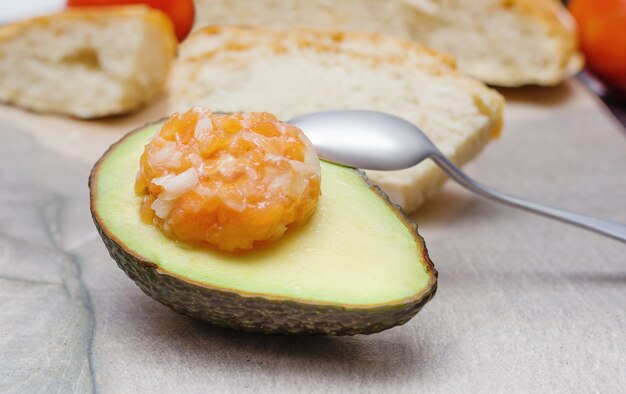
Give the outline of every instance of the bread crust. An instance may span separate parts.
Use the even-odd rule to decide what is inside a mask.
[[[416,56],[432,58],[433,62],[445,69],[451,70],[456,69],[456,62],[454,57],[436,51],[426,46],[410,40],[388,37],[377,33],[355,32],[349,32],[337,30],[320,30],[306,27],[286,29],[276,29],[258,26],[232,26],[210,25],[193,32],[180,48],[180,58],[190,62],[200,59],[189,55],[188,48],[192,46],[195,41],[201,41],[202,37],[223,34],[238,35],[238,42],[244,37],[250,41],[249,46],[258,45],[257,41],[264,37],[271,37],[273,50],[277,53],[285,50],[283,43],[287,41],[296,41],[300,48],[314,48],[317,52],[347,51],[340,46],[343,41],[359,42],[377,49],[377,54],[368,54],[368,56],[375,56],[385,61],[396,62],[406,61],[411,53]],[[248,46],[243,47],[238,43],[217,48],[211,51],[203,51],[203,58],[209,57],[221,50],[246,50]],[[358,56],[357,51],[352,54]]]

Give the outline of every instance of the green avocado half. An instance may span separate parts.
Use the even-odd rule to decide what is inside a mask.
[[[155,227],[140,220],[139,211],[141,198],[134,193],[134,183],[141,155],[146,144],[163,123],[155,123],[130,133],[110,148],[94,166],[89,181],[92,217],[106,247],[121,269],[149,296],[180,313],[221,326],[265,333],[346,335],[374,333],[408,322],[436,292],[437,275],[416,225],[393,206],[379,189],[369,184],[363,172],[322,161],[322,194],[316,211],[309,222],[302,227],[288,231],[284,237],[261,249],[243,254],[230,254],[177,242],[165,236]]]

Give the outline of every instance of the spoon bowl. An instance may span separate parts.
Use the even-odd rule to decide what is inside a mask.
[[[299,127],[312,142],[321,158],[328,161],[352,167],[379,171],[397,170],[414,166],[427,159],[431,159],[448,174],[448,176],[467,189],[484,197],[503,204],[562,221],[615,239],[626,243],[626,225],[547,206],[496,191],[472,179],[446,157],[417,126],[399,117],[382,112],[359,110],[335,110],[313,113],[292,119],[288,122]]]
[[[414,166],[435,153],[437,149],[423,132],[411,123],[404,119],[387,113],[359,110],[338,110],[321,112],[306,115],[292,119],[290,123],[300,128],[313,143],[319,156],[325,160],[353,167],[372,170],[398,170]]]

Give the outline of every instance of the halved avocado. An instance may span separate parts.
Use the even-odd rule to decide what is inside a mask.
[[[322,161],[322,193],[317,210],[308,224],[288,232],[283,238],[261,249],[243,254],[229,254],[201,247],[194,247],[169,239],[153,226],[142,222],[139,216],[140,199],[133,190],[140,156],[147,142],[162,124],[155,123],[130,133],[110,148],[93,168],[89,181],[92,217],[108,250],[119,266],[146,294],[176,311],[218,325],[242,330],[268,333],[349,335],[375,333],[407,322],[432,298],[436,290],[437,274],[415,224],[402,214],[379,189],[369,184],[362,172]]]

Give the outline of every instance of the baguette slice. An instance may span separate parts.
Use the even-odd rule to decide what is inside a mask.
[[[421,127],[445,154],[458,164],[463,164],[475,157],[490,140],[499,133],[502,123],[503,99],[499,94],[480,83],[455,71],[453,62],[448,58],[411,42],[364,33],[339,33],[309,30],[272,30],[260,28],[226,27],[209,27],[192,34],[182,45],[172,76],[170,109],[180,111],[195,105],[205,106],[215,111],[269,111],[286,120],[310,112],[333,109],[367,109],[383,111],[401,116]],[[445,180],[444,174],[429,161],[409,169],[391,172],[368,171],[367,175],[389,195],[392,201],[409,212],[416,210]]]
[[[575,31],[575,23],[559,0],[405,0],[408,8],[409,34],[412,38],[437,50],[454,55],[457,59],[459,68],[468,74],[493,85],[514,87],[528,84],[555,85],[581,70],[584,61],[579,51]]]
[[[403,13],[405,6],[403,0],[317,0],[313,1],[307,0],[194,0],[196,12],[195,28],[201,28],[211,25],[239,25],[283,28],[304,27],[308,28],[381,33],[399,38],[409,38],[407,25]]]
[[[374,32],[417,41],[442,52],[451,54],[457,58],[459,70],[493,85],[506,86],[517,86],[530,84],[555,85],[579,71],[584,63],[578,49],[573,21],[559,0],[393,0],[384,2],[372,0],[259,0],[252,2],[244,0],[196,0],[197,17],[196,27],[216,24],[229,25],[254,25],[278,28],[301,27],[348,30]]]
[[[163,88],[175,54],[176,40],[171,22],[163,13],[144,6],[115,7],[71,9],[60,13],[0,27],[0,101],[35,111],[64,114],[81,118],[91,118],[124,113],[136,110],[155,98]]]

